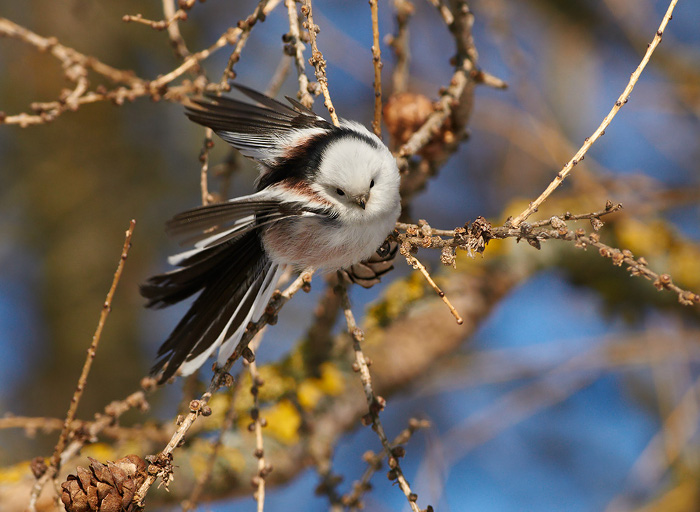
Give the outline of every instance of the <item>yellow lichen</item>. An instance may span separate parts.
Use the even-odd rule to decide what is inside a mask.
[[[0,484],[12,484],[17,483],[31,474],[30,462],[26,461],[27,462],[22,462],[6,467],[0,467]],[[48,459],[45,460],[48,464]]]
[[[231,397],[229,393],[220,393],[212,395],[208,403],[213,413],[207,419],[206,424],[207,422],[206,428],[209,430],[218,430],[223,424],[230,403]]]
[[[622,219],[615,223],[615,233],[620,243],[621,248],[628,249],[634,253],[636,257],[643,256],[646,258],[651,258],[666,253],[671,243],[671,235],[665,223],[659,220],[648,222],[643,222],[633,219]]]
[[[378,325],[384,325],[396,319],[406,308],[411,303],[419,299],[425,294],[426,288],[426,284],[423,276],[416,272],[406,278],[392,283],[387,289],[382,300],[369,308],[366,323],[368,329]]]
[[[259,397],[261,401],[274,400],[290,391],[294,390],[296,386],[295,380],[290,376],[283,373],[277,365],[265,365],[258,368],[258,374],[265,384],[259,390]]]
[[[342,373],[338,369],[335,364],[328,362],[324,362],[319,366],[320,378],[312,378],[306,379],[299,383],[297,390],[297,398],[301,406],[306,410],[312,410],[324,396],[336,396],[343,392],[345,387]]]
[[[669,254],[669,259],[670,273],[677,284],[694,289],[696,292],[700,287],[700,272],[698,271],[700,259],[700,250],[695,246],[685,243],[681,244],[675,244],[672,248]]]
[[[201,476],[209,467],[211,454],[213,453],[214,446],[210,441],[202,439],[195,439],[190,450],[191,455],[188,463],[194,473],[197,477]],[[238,449],[232,448],[224,445],[219,447],[217,454],[217,460],[224,462],[227,468],[236,472],[242,472],[245,468],[245,458]]]
[[[123,455],[115,451],[112,445],[105,443],[96,443],[85,446],[80,453],[84,458],[91,457],[103,463],[106,461],[113,461],[121,457]]]
[[[301,417],[299,412],[290,400],[284,399],[277,404],[265,410],[261,411],[261,416],[266,419],[267,425],[264,432],[284,444],[293,444],[299,441],[299,437],[298,430],[301,424]]]

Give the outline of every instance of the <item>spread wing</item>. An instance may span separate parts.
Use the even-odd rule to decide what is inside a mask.
[[[267,165],[274,164],[277,158],[284,155],[289,148],[294,147],[302,140],[334,130],[333,125],[317,115],[297,101],[288,97],[289,106],[244,86],[232,84],[237,89],[260,105],[255,105],[224,96],[208,95],[204,98],[193,100],[193,105],[187,107],[186,114],[192,121],[212,129],[224,140],[247,156]]]

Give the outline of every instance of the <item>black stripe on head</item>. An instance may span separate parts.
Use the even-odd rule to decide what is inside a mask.
[[[266,171],[260,178],[255,189],[259,191],[284,180],[308,182],[312,181],[318,171],[324,152],[331,144],[345,138],[354,138],[366,143],[374,149],[379,149],[379,145],[376,140],[369,136],[351,129],[343,127],[334,127],[329,131],[310,137],[297,146],[290,149],[284,157],[279,157],[274,164],[266,166]]]

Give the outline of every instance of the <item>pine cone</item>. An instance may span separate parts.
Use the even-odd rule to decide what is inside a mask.
[[[137,455],[129,455],[116,461],[103,464],[93,458],[89,458],[91,463],[89,469],[78,466],[76,475],[69,475],[67,479],[61,486],[63,490],[61,498],[67,512],[135,512],[142,509],[131,501],[146,477],[148,464]]]
[[[430,99],[423,95],[407,92],[391,95],[383,109],[385,123],[391,138],[392,147],[397,148],[406,143],[410,138],[424,123],[435,110],[435,105]],[[439,129],[431,138],[430,142],[419,151],[419,155],[429,160],[433,160],[442,153],[445,144],[453,141],[454,137],[451,118],[447,118]]]
[[[382,246],[369,259],[357,264],[353,265],[349,268],[341,271],[346,281],[358,284],[364,288],[368,288],[380,282],[380,277],[393,269],[393,262],[396,256],[398,245],[395,241],[386,240]]]

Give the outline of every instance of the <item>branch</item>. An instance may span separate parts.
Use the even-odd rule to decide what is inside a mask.
[[[328,87],[328,82],[326,74],[326,63],[321,52],[318,49],[316,39],[317,35],[320,31],[319,27],[313,23],[311,0],[303,0],[301,11],[306,17],[308,21],[303,24],[308,31],[312,50],[312,56],[309,62],[314,66],[316,77],[324,97],[324,104],[328,110],[332,121],[335,126],[339,126],[339,120],[332,103]]]
[[[368,451],[363,454],[363,459],[368,465],[360,480],[355,482],[351,492],[341,497],[342,503],[351,510],[360,510],[364,508],[361,499],[364,493],[371,489],[370,480],[373,475],[381,469],[382,462],[386,455],[384,451],[374,455],[373,451]],[[416,431],[430,427],[430,422],[426,420],[420,420],[412,417],[409,421],[409,426],[400,433],[391,443],[392,448],[392,452],[400,453],[403,448],[401,445],[407,444],[410,440]]]
[[[302,36],[299,29],[299,22],[296,5],[296,0],[284,0],[288,11],[288,15],[290,31],[283,38],[285,45],[285,52],[294,57],[295,66],[297,71],[298,89],[297,97],[302,104],[308,108],[313,105],[314,97],[309,93],[310,85],[305,70],[304,52],[305,48],[302,40]]]
[[[122,273],[128,254],[135,225],[135,220],[131,220],[129,227],[126,232],[125,239],[116,272],[102,308],[97,327],[87,351],[87,355],[77,386],[71,399],[71,403],[64,422],[63,427],[47,470],[37,481],[32,489],[28,509],[33,512],[36,508],[36,502],[45,484],[50,480],[54,478],[60,468],[62,457],[64,456],[67,442],[79,403],[85,388],[86,382],[100,342],[103,329],[108,315],[111,310],[112,301]]]
[[[216,440],[213,444],[212,451],[208,458],[206,468],[198,479],[189,497],[182,505],[183,512],[187,512],[194,509],[199,501],[212,475],[215,464],[220,451],[223,445],[224,435],[232,428],[233,423],[237,416],[237,412],[234,406],[235,405],[234,394],[237,382],[231,388],[231,394],[227,410],[224,414],[224,420],[217,436]]]
[[[671,0],[668,8],[654,37],[640,63],[632,74],[628,83],[610,111],[592,135],[586,139],[580,149],[558,174],[555,178],[536,200],[530,203],[526,209],[509,222],[510,226],[517,227],[531,215],[538,210],[539,206],[554,192],[577,164],[583,160],[589,148],[601,137],[605,134],[606,129],[620,110],[628,101],[631,93],[654,51],[661,41],[663,33],[672,16],[673,11],[678,0]]]
[[[379,412],[384,409],[386,403],[385,399],[374,394],[368,362],[361,348],[361,343],[364,339],[364,333],[356,324],[350,305],[347,290],[339,277],[340,284],[337,289],[341,297],[341,301],[347,324],[348,332],[352,338],[355,357],[353,368],[359,373],[369,410],[363,418],[363,422],[366,426],[371,424],[373,429],[377,434],[388,458],[390,470],[387,475],[390,480],[396,480],[407,498],[410,507],[413,512],[420,512],[417,502],[417,495],[411,490],[410,486],[403,473],[398,459],[404,455],[405,451],[392,447],[387,437],[379,417]]]
[[[575,243],[575,247],[584,249],[590,246],[598,248],[600,255],[611,259],[612,263],[617,266],[626,265],[632,276],[642,276],[651,281],[658,290],[668,290],[677,294],[679,302],[684,305],[700,304],[700,295],[676,286],[669,274],[660,274],[648,268],[648,264],[643,257],[635,259],[630,250],[611,247],[601,242],[598,233],[586,234],[583,229],[572,230],[566,225],[568,221],[588,219],[596,232],[603,224],[600,217],[622,210],[622,205],[613,205],[609,200],[604,209],[599,211],[577,215],[567,213],[531,224],[523,223],[518,229],[508,224],[501,227],[494,227],[482,217],[477,218],[474,222],[453,230],[438,230],[431,228],[424,220],[418,225],[397,223],[397,229],[404,232],[392,236],[399,243],[402,254],[416,253],[419,248],[437,248],[442,250],[441,261],[448,266],[454,264],[454,249],[466,250],[470,256],[484,251],[489,240],[498,239],[514,238],[518,241],[524,240],[539,250],[542,241],[556,239]]]
[[[414,5],[408,0],[394,0],[394,6],[396,13],[396,20],[397,30],[396,34],[388,36],[388,44],[393,50],[395,58],[395,63],[392,75],[392,94],[395,95],[406,91],[409,78],[409,73],[410,57],[408,21],[414,13]]]
[[[240,20],[237,25],[241,32],[240,36],[224,70],[221,80],[220,86],[223,90],[227,87],[228,81],[234,79],[236,75],[233,70],[233,66],[239,61],[241,53],[249,38],[253,27],[259,21],[264,21],[267,15],[278,5],[280,0],[260,0],[253,13],[244,20]]]
[[[133,72],[118,69],[103,63],[95,57],[89,56],[61,44],[54,38],[45,38],[0,16],[0,35],[18,39],[42,51],[47,51],[61,62],[67,79],[77,84],[74,91],[61,95],[58,101],[31,104],[36,114],[21,113],[16,115],[9,115],[0,112],[0,124],[16,124],[22,127],[50,122],[68,110],[75,110],[85,104],[108,100],[120,105],[126,100],[132,101],[139,97],[148,96],[155,100],[163,99],[181,103],[187,94],[198,93],[206,88],[213,91],[220,91],[223,86],[207,84],[203,76],[194,82],[189,82],[179,86],[169,86],[172,82],[188,72],[198,67],[201,61],[205,60],[218,50],[229,44],[236,44],[244,33],[251,29],[244,19],[237,27],[228,29],[209,47],[187,56],[179,66],[167,73],[151,81],[136,76]],[[94,91],[88,91],[86,79],[87,71],[93,71],[115,83],[124,85],[111,90],[102,85],[97,86]],[[267,4],[267,0],[260,0],[268,5],[255,19],[267,14],[280,0],[272,0]],[[182,19],[182,15],[177,14],[171,22],[164,25],[163,29],[171,26],[175,19]],[[143,19],[147,24],[158,23]],[[131,17],[126,21],[135,21]]]
[[[248,343],[265,325],[276,323],[276,316],[279,311],[291,298],[297,292],[303,288],[307,291],[310,287],[311,274],[305,271],[282,293],[275,292],[263,315],[258,322],[251,323],[231,356],[223,367],[217,369],[206,391],[199,400],[193,400],[190,404],[190,411],[185,417],[178,420],[178,428],[166,446],[160,453],[148,459],[151,464],[148,477],[136,493],[133,501],[141,507],[149,489],[160,476],[167,487],[172,478],[172,453],[179,446],[199,415],[207,416],[212,413],[208,403],[215,391],[223,386],[230,387],[233,383],[233,379],[228,372],[234,362],[242,356],[250,360],[254,360],[254,356],[248,347]]]
[[[376,135],[381,138],[382,97],[381,78],[381,71],[382,67],[378,20],[378,0],[369,0],[371,15],[373,39],[373,44],[371,49],[373,58],[374,78],[374,94],[375,98],[374,105],[374,116],[372,124],[373,130]]]
[[[256,491],[254,495],[257,503],[257,512],[263,512],[265,499],[265,480],[272,470],[272,466],[268,465],[265,460],[263,436],[263,429],[267,424],[266,420],[260,416],[259,388],[264,385],[264,381],[258,371],[255,360],[249,362],[249,368],[252,384],[250,391],[253,398],[253,407],[250,411],[250,415],[253,422],[249,426],[249,430],[253,429],[255,436],[255,446],[254,455],[257,460],[257,475],[252,479],[251,483],[256,487]],[[259,340],[260,336],[255,339]],[[254,350],[258,350],[256,346]]]

